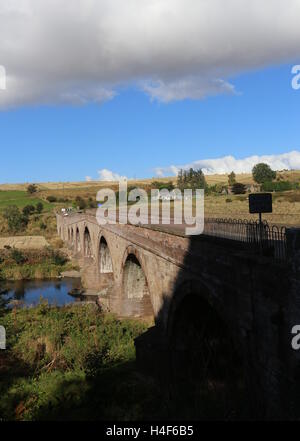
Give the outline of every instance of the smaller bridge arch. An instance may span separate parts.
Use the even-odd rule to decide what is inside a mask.
[[[111,255],[109,247],[106,239],[103,235],[100,237],[99,246],[99,270],[100,274],[113,274],[113,264]]]
[[[72,226],[71,231],[71,247],[74,248],[74,230]]]
[[[81,247],[80,232],[78,227],[76,227],[75,244],[75,251],[78,253],[82,252],[81,251]]]
[[[143,316],[153,316],[154,314],[147,280],[145,272],[140,260],[142,260],[137,251],[129,247],[127,251],[123,266],[122,289],[122,312],[124,315]]]
[[[83,239],[84,245],[84,257],[87,258],[92,258],[93,256],[91,235],[89,230],[87,226],[86,228],[85,226]]]

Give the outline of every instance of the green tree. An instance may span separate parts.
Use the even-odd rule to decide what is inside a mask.
[[[35,185],[37,184],[31,184],[27,187],[27,191],[29,194],[33,194],[37,192],[38,190],[37,186]]]
[[[38,202],[36,206],[36,209],[37,213],[42,213],[44,207],[42,202]]]
[[[195,169],[191,168],[188,170],[180,170],[178,174],[178,178],[177,183],[178,188],[183,191],[185,189],[190,189],[194,190],[199,189],[207,189],[207,186],[204,174],[201,169],[193,170]]]
[[[276,178],[276,172],[272,170],[270,166],[267,164],[263,163],[259,163],[253,167],[252,172],[253,179],[258,183],[261,184],[265,182],[269,182]]]
[[[28,217],[21,213],[17,206],[13,205],[6,208],[3,213],[3,217],[7,220],[8,227],[11,232],[16,232],[21,231],[25,229],[28,223]]]
[[[236,182],[236,176],[234,172],[232,171],[228,176],[228,184],[229,186],[233,186]]]
[[[35,211],[35,207],[32,205],[26,205],[23,209],[23,211],[22,209],[24,215],[27,217]]]
[[[246,186],[244,184],[240,183],[237,183],[233,184],[232,188],[232,192],[235,194],[245,194],[246,192]]]

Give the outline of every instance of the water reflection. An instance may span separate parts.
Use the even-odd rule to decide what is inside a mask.
[[[41,280],[6,282],[1,284],[0,289],[0,294],[3,300],[7,300],[12,303],[16,301],[21,303],[25,306],[30,306],[38,304],[42,298],[47,300],[50,305],[63,306],[75,302],[75,298],[69,295],[70,291],[80,288],[81,284],[80,279],[70,279]]]

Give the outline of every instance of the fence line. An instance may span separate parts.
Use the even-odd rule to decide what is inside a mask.
[[[279,227],[275,225],[271,226],[265,220],[261,225],[258,221],[234,219],[225,219],[205,218],[204,234],[217,237],[230,239],[249,244],[253,248],[257,249],[261,254],[273,257],[277,260],[283,261],[286,260],[287,255],[286,248],[286,231],[285,227]]]

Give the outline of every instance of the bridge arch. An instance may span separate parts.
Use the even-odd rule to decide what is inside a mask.
[[[82,252],[81,251],[81,247],[80,232],[78,227],[76,227],[75,242],[75,251],[78,253]]]
[[[129,246],[123,259],[122,272],[122,312],[124,315],[143,316],[153,316],[154,313],[149,290],[149,287],[142,258],[138,252],[133,247]]]
[[[71,228],[71,235],[70,239],[71,243],[71,247],[74,248],[74,230],[72,226]]]
[[[99,270],[100,274],[112,274],[114,273],[112,256],[111,255],[110,248],[106,239],[103,234],[100,237],[98,251],[98,256]]]
[[[85,227],[83,236],[84,252],[84,257],[87,258],[92,258],[93,256],[93,252],[91,235],[88,227]]]
[[[174,388],[175,400],[178,399],[188,407],[188,414],[204,418],[223,419],[228,415],[233,418],[243,418],[244,412],[248,413],[249,409],[241,409],[241,405],[246,402],[246,378],[244,362],[240,351],[238,342],[219,309],[211,302],[205,286],[194,289],[192,283],[181,285],[179,292],[174,297],[173,304],[170,305],[167,332],[169,347],[170,377]]]

